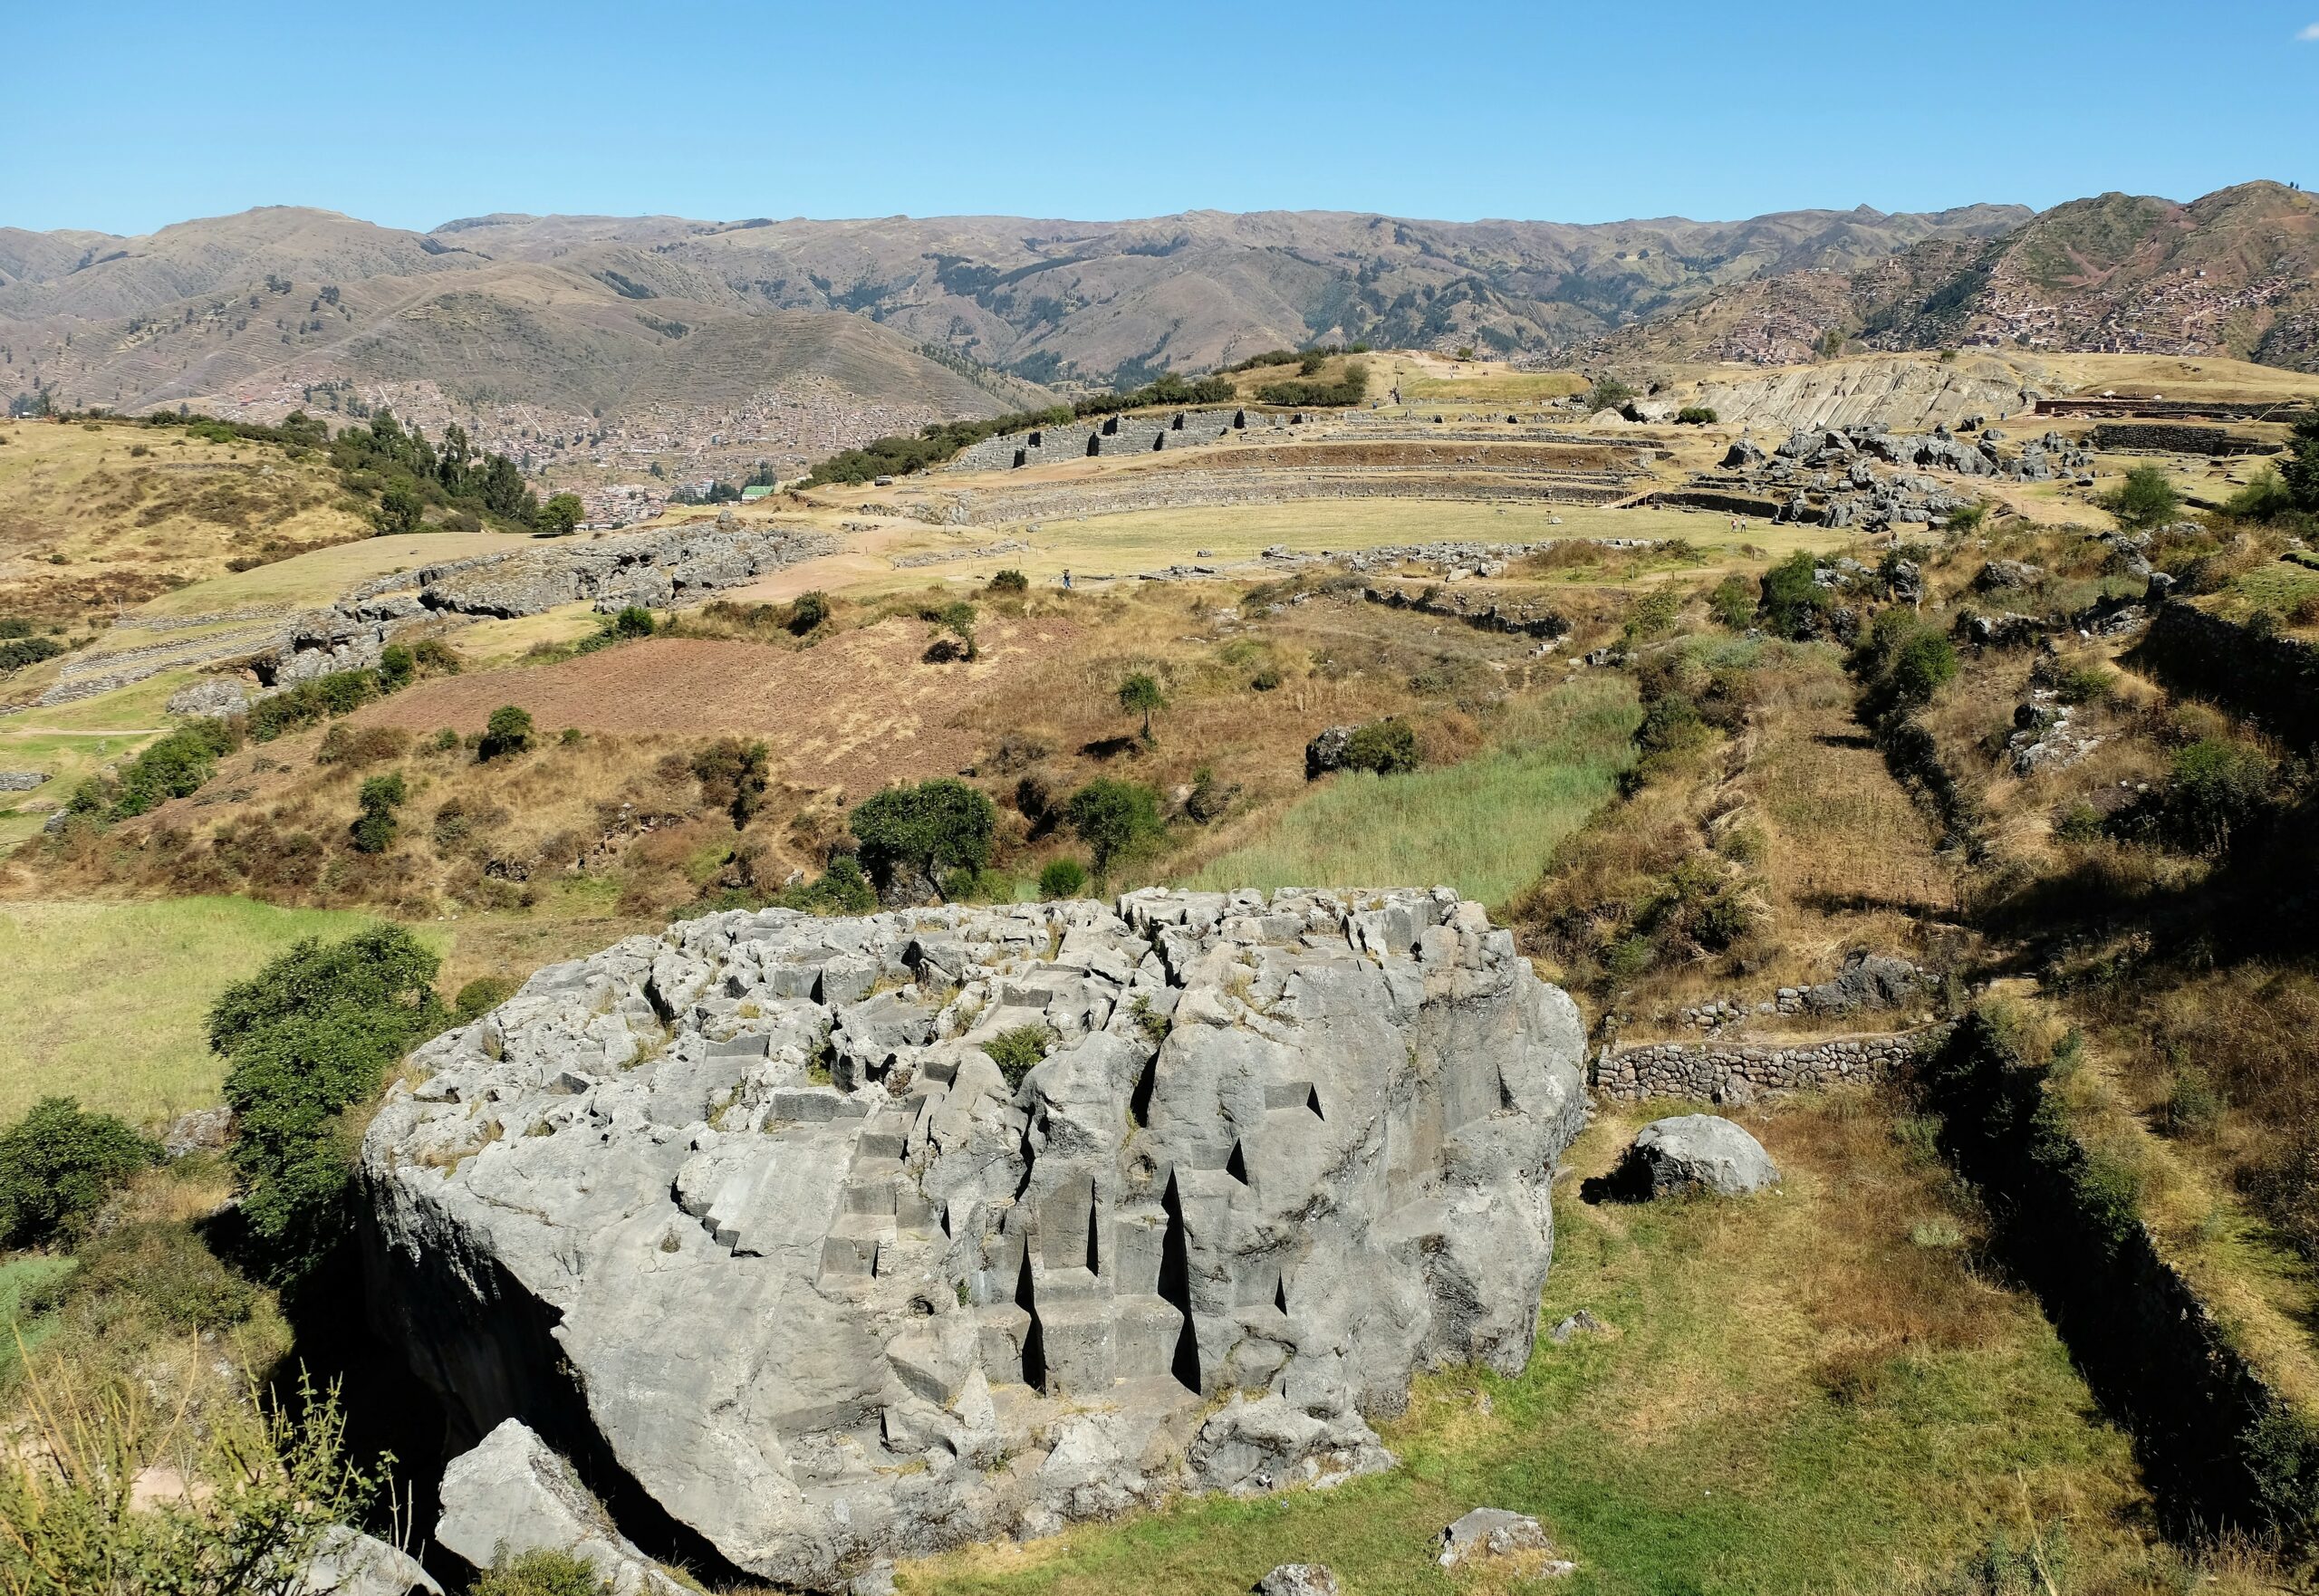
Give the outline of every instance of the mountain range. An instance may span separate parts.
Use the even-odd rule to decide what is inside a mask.
[[[2109,194],[2043,211],[1992,203],[1933,213],[1795,211],[1719,224],[1669,218],[1586,225],[1512,221],[1446,223],[1338,212],[1195,213],[1124,223],[976,217],[733,221],[492,214],[411,233],[311,208],[273,207],[179,224],[140,236],[0,229],[0,397],[129,409],[181,404],[247,415],[350,399],[497,419],[508,437],[600,448],[607,432],[703,448],[728,436],[803,451],[935,418],[1044,403],[1054,390],[1205,369],[1273,347],[1359,341],[1549,361],[1793,362],[1838,341],[1877,349],[1989,343],[2227,353],[2304,368],[2319,359],[2319,216],[2308,194],[2256,181],[2188,203]]]

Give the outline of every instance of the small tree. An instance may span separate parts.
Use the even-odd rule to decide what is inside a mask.
[[[2279,475],[2293,508],[2307,512],[2319,512],[2319,413],[2306,415],[2295,424],[2294,440],[2285,469]]]
[[[656,624],[650,610],[642,606],[631,604],[622,608],[612,620],[611,630],[615,637],[623,639],[651,637],[655,633]]]
[[[577,495],[566,492],[554,495],[540,506],[535,520],[535,530],[540,536],[567,536],[574,532],[584,515],[584,506]]]
[[[978,613],[973,604],[959,600],[943,607],[934,617],[938,628],[955,636],[959,642],[962,658],[970,661],[979,657],[975,631]]]
[[[1589,412],[1623,409],[1637,397],[1634,389],[1614,377],[1606,375],[1596,380],[1588,397]]]
[[[990,578],[987,586],[991,593],[1018,595],[1027,592],[1029,585],[1028,579],[1020,570],[1009,568],[999,571]]]
[[[360,853],[382,854],[393,842],[397,828],[396,812],[408,798],[407,786],[399,771],[369,778],[361,786],[359,796],[361,812],[351,829],[353,845]]]
[[[1040,898],[1047,900],[1074,899],[1083,894],[1087,882],[1087,872],[1076,860],[1066,857],[1052,860],[1041,871],[1038,887]]]
[[[2129,529],[2149,529],[2170,520],[2180,511],[2181,498],[2162,469],[2153,465],[2131,467],[2121,486],[2103,497],[2102,505]]]
[[[815,589],[801,595],[791,604],[785,626],[793,635],[803,637],[811,633],[829,617],[829,603],[826,595]]]
[[[1815,560],[1809,552],[1800,551],[1768,570],[1762,579],[1762,607],[1769,630],[1782,638],[1798,641],[1816,635],[1833,601],[1826,590],[1817,585]]]
[[[1143,784],[1100,777],[1073,794],[1065,810],[1073,829],[1092,851],[1097,876],[1107,876],[1111,866],[1163,833],[1157,793]]]
[[[1743,577],[1734,574],[1724,578],[1708,595],[1708,609],[1718,621],[1732,630],[1740,631],[1746,630],[1754,619],[1756,603],[1756,594],[1752,585]]]
[[[378,668],[380,692],[392,693],[408,685],[416,678],[417,659],[409,649],[400,644],[391,644],[382,650]]]
[[[528,712],[517,706],[503,706],[492,711],[485,733],[477,746],[478,759],[486,762],[527,751],[533,744],[534,724]]]
[[[390,483],[382,493],[379,505],[372,517],[379,535],[390,535],[414,532],[419,528],[424,505],[416,492],[406,484]]]
[[[890,884],[900,874],[910,871],[932,880],[951,868],[979,870],[988,860],[997,817],[986,794],[957,779],[944,776],[913,786],[890,786],[856,807],[849,817],[849,828],[861,843],[861,863],[881,886]]]
[[[1150,673],[1139,671],[1131,674],[1122,680],[1117,691],[1118,700],[1123,711],[1142,716],[1140,738],[1148,747],[1156,742],[1151,723],[1151,714],[1165,707],[1168,701],[1159,679]]]

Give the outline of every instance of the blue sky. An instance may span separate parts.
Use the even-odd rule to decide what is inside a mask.
[[[370,5],[25,4],[8,8],[10,146],[0,156],[0,226],[132,231],[263,204],[312,204],[409,228],[491,210],[677,214],[711,218],[989,213],[1102,219],[1193,209],[1336,208],[1453,219],[1496,216],[1583,221],[1671,215],[1718,219],[1803,207],[1928,209],[1986,199],[2042,205],[2114,188],[2185,198],[2256,176],[2319,183],[2319,0],[1890,6],[1869,3],[1713,5],[1669,0],[1554,4],[1156,0],[809,6],[653,0]]]

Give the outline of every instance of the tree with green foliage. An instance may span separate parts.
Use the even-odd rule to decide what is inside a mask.
[[[1168,701],[1164,689],[1156,676],[1149,672],[1136,671],[1124,678],[1117,690],[1118,702],[1124,712],[1142,716],[1140,739],[1148,747],[1156,745],[1150,718],[1154,713],[1166,707]]]
[[[2120,486],[2103,497],[2101,504],[2127,529],[2139,530],[2151,528],[2176,518],[2181,508],[2181,497],[2162,468],[2151,464],[2131,467]]]
[[[382,651],[378,669],[381,691],[390,694],[408,686],[415,679],[417,672],[416,658],[409,648],[399,643],[387,646]]]
[[[478,761],[487,762],[525,752],[532,746],[534,732],[534,722],[527,711],[517,706],[502,706],[492,712],[487,720],[485,732],[477,745]]]
[[[419,530],[425,504],[415,489],[397,481],[387,486],[373,514],[374,525],[380,536],[411,533]]]
[[[1631,403],[1637,396],[1635,389],[1616,377],[1605,374],[1596,380],[1588,394],[1587,408],[1590,413],[1607,409],[1619,410]]]
[[[78,787],[67,808],[109,820],[127,819],[148,812],[173,798],[187,796],[198,790],[214,774],[219,760],[241,745],[241,736],[232,722],[212,718],[193,721],[149,745],[111,777],[91,777]]]
[[[236,1136],[228,1154],[241,1196],[238,1210],[259,1269],[279,1283],[301,1278],[346,1235],[353,1130],[341,1117],[376,1096],[388,1067],[411,1045],[439,1028],[447,1017],[432,986],[438,957],[404,928],[380,926],[332,944],[303,940],[248,979],[227,987],[209,1011],[206,1032],[210,1048],[227,1062],[223,1094],[236,1115]]]
[[[540,505],[534,520],[535,530],[539,535],[552,537],[569,535],[574,532],[585,515],[584,505],[577,495],[566,492],[554,495]]]
[[[159,1149],[114,1115],[82,1111],[75,1099],[52,1096],[40,1099],[20,1121],[0,1134],[0,1246],[41,1246],[76,1240],[109,1197],[137,1172],[158,1160]]]
[[[953,870],[980,870],[988,861],[996,822],[996,809],[986,793],[957,778],[940,777],[912,786],[890,786],[861,803],[849,815],[849,828],[861,845],[861,863],[881,888],[912,875],[936,886],[944,873]]]
[[[2319,513],[2319,412],[2306,413],[2295,426],[2293,441],[2284,469],[2278,474],[2295,509],[2308,513]]]
[[[359,791],[359,814],[351,827],[352,844],[357,851],[372,855],[382,853],[393,843],[397,829],[397,811],[407,800],[408,789],[401,773],[394,772],[365,779]]]
[[[1109,778],[1097,778],[1075,793],[1065,806],[1065,815],[1073,831],[1091,850],[1095,875],[1105,878],[1114,865],[1162,835],[1158,793],[1144,784]]]
[[[989,580],[987,585],[988,591],[996,594],[1020,595],[1028,591],[1028,578],[1018,569],[1007,568],[996,572]]]
[[[640,605],[630,604],[623,607],[611,620],[610,630],[616,638],[629,639],[652,637],[657,630],[653,615],[650,610]]]
[[[793,635],[803,637],[811,633],[829,618],[830,605],[827,595],[816,589],[800,595],[791,605],[785,627]]]

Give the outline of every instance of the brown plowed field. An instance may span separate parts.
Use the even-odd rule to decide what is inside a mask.
[[[494,708],[511,703],[527,709],[544,737],[569,727],[609,733],[764,736],[772,752],[778,778],[808,788],[842,787],[852,799],[890,782],[955,773],[976,761],[981,738],[959,726],[973,709],[1018,679],[1025,668],[1069,649],[1082,630],[1067,620],[1034,621],[986,620],[980,630],[981,657],[972,662],[926,663],[929,630],[922,623],[890,620],[796,651],[744,642],[676,638],[641,640],[556,664],[431,679],[357,712],[355,724],[398,726],[421,734],[446,726],[464,733],[481,729]]]

